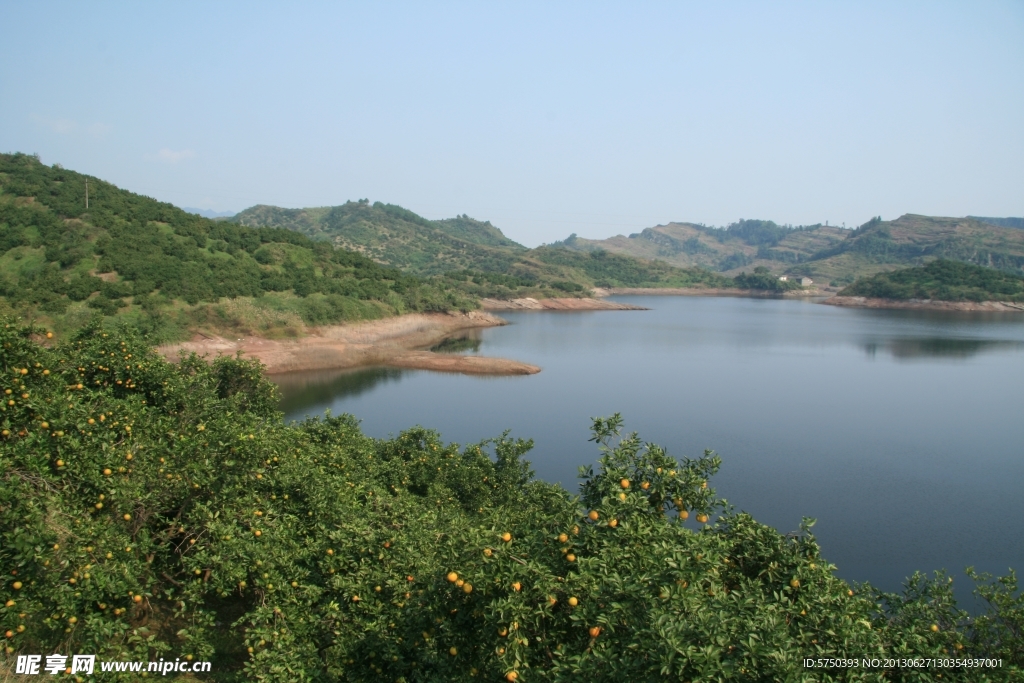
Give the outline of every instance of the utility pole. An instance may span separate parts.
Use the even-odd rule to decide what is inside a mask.
[[[85,207],[87,211],[89,207],[88,186],[88,179],[86,179],[85,182]]]

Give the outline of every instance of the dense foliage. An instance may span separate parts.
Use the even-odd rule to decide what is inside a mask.
[[[792,279],[780,280],[778,276],[770,273],[767,268],[758,266],[751,274],[744,272],[736,276],[734,280],[737,287],[747,289],[767,291],[780,293],[801,288],[800,284]]]
[[[362,255],[313,240],[297,232],[280,228],[254,228],[206,219],[72,171],[43,165],[32,155],[0,155],[0,293],[10,310],[61,317],[70,308],[111,316],[128,314],[148,321],[150,330],[159,324],[160,314],[170,307],[246,297],[256,299],[270,293],[283,293],[292,298],[292,308],[310,325],[352,318],[372,317],[409,310],[445,310],[475,306],[463,295],[379,264]],[[85,210],[85,182],[89,183],[89,209]]]
[[[942,259],[937,259],[924,266],[881,273],[857,281],[839,293],[843,296],[857,296],[898,300],[923,299],[950,301],[1024,301],[1024,276],[975,265]]]
[[[719,240],[738,239],[751,246],[777,246],[781,241],[795,232],[814,230],[820,227],[820,224],[809,226],[799,226],[779,225],[769,220],[742,219],[731,224],[724,230],[709,229]]]
[[[5,653],[96,653],[101,659],[143,660],[180,657],[214,661],[211,679],[279,681],[623,681],[934,680],[936,669],[804,670],[803,657],[998,657],[1004,664],[999,670],[942,669],[945,680],[1021,680],[1024,604],[1012,575],[999,582],[980,581],[990,612],[972,620],[956,608],[947,578],[914,577],[904,595],[880,595],[837,579],[808,529],[786,536],[722,505],[707,483],[721,463],[713,453],[680,461],[634,435],[621,436],[619,416],[594,420],[593,439],[603,452],[596,468],[583,468],[581,496],[533,479],[523,457],[531,443],[507,437],[459,448],[418,427],[386,441],[366,438],[347,415],[285,426],[276,410],[275,391],[252,362],[222,358],[209,365],[194,357],[170,366],[133,334],[86,327],[64,343],[8,320],[0,322],[0,374],[4,396],[0,411],[0,625]]]

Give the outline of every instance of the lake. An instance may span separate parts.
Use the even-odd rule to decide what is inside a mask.
[[[813,531],[841,577],[895,591],[914,570],[948,569],[955,577],[962,596],[970,584],[961,572],[967,566],[999,574],[1024,567],[1024,315],[842,309],[799,300],[655,296],[614,298],[650,311],[520,312],[502,314],[511,325],[479,331],[448,347],[461,352],[513,358],[543,367],[535,376],[486,378],[380,368],[275,376],[283,391],[282,409],[289,420],[330,412],[355,414],[367,435],[385,438],[417,423],[438,430],[446,440],[469,444],[504,432],[536,441],[529,457],[538,476],[576,491],[577,467],[596,461],[597,449],[587,441],[591,417],[623,413],[627,430],[668,448],[671,455],[697,457],[708,447],[722,456],[723,466],[711,483],[731,504],[785,533],[797,529],[803,516],[818,519]]]

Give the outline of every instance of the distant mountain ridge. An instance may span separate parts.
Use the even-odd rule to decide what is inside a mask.
[[[362,253],[380,263],[425,276],[471,271],[509,276],[518,283],[512,289],[527,287],[532,282],[567,288],[598,286],[625,286],[624,279],[666,287],[668,282],[699,282],[707,286],[724,286],[709,276],[716,272],[729,277],[763,268],[776,275],[811,276],[819,285],[846,286],[857,279],[942,258],[1024,274],[1024,229],[1017,229],[1020,218],[947,218],[909,214],[887,221],[877,217],[854,230],[818,224],[802,226],[781,225],[769,220],[742,219],[723,229],[687,222],[674,222],[596,241],[575,236],[532,250],[514,242],[489,222],[462,215],[451,219],[431,221],[397,205],[361,200],[330,207],[291,209],[262,205],[254,206],[227,220],[253,227],[282,227]],[[601,260],[603,253],[638,261],[634,262]],[[563,252],[577,252],[576,263]]]
[[[663,260],[677,267],[701,266],[731,275],[755,267],[766,267],[778,274],[804,275],[838,285],[849,284],[858,278],[901,267],[921,265],[938,257],[1018,273],[1024,272],[1024,230],[1017,230],[1017,219],[944,218],[908,214],[887,222],[878,217],[853,230],[817,225],[795,227],[778,225],[771,221],[740,220],[723,230],[692,223],[671,223],[650,228],[626,237],[621,235],[602,240],[587,240],[574,235],[553,245],[581,251],[601,250],[642,258]]]
[[[212,219],[223,218],[228,218],[237,214],[233,211],[220,211],[220,212],[209,209],[203,209],[192,207],[181,207],[182,210],[186,212],[195,214],[203,217]]]
[[[612,252],[642,258],[663,260],[677,267],[702,267],[721,272],[737,272],[760,266],[778,269],[782,265],[796,264],[808,260],[816,253],[838,245],[849,232],[840,228],[816,225],[794,227],[778,225],[772,221],[758,220],[741,220],[723,229],[687,222],[674,222],[645,229],[628,237],[621,235],[602,240],[591,240],[572,235],[565,240],[552,245],[581,250],[605,249]]]
[[[986,223],[1002,227],[1006,227],[1024,229],[1024,217],[1008,217],[1002,218],[990,217],[968,216],[970,218]]]

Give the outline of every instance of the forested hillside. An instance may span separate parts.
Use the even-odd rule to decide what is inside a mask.
[[[265,333],[295,333],[300,326],[375,317],[404,312],[476,307],[472,300],[441,281],[429,283],[363,256],[282,228],[255,228],[207,219],[73,171],[43,165],[33,155],[0,154],[0,308],[26,316],[47,318],[60,329],[79,326],[92,315],[122,318],[164,340],[179,337],[195,327],[252,329]]]

